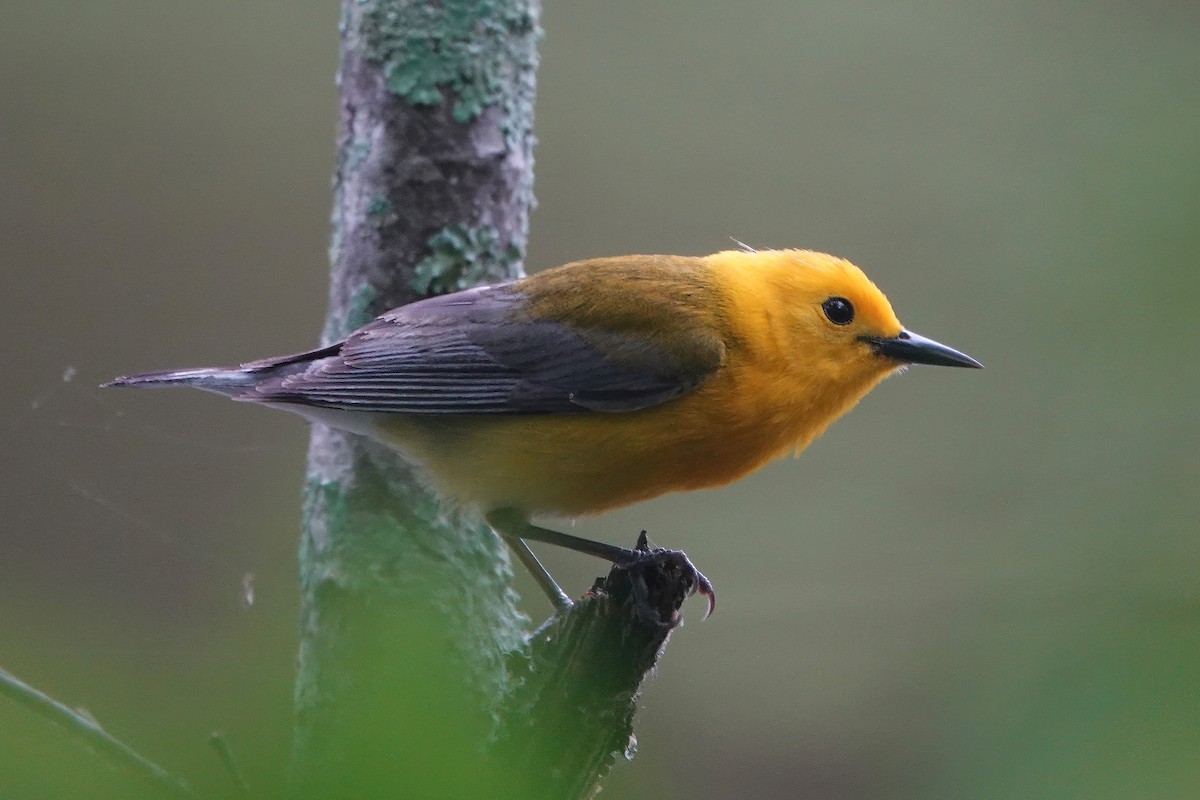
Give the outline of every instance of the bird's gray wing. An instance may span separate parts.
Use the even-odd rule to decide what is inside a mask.
[[[293,403],[361,411],[421,414],[535,414],[589,411],[622,412],[652,407],[692,391],[721,365],[725,347],[715,332],[697,331],[672,338],[672,347],[595,328],[577,329],[555,320],[528,318],[519,285],[505,284],[427,299],[389,311],[338,344],[312,353],[316,358],[305,365],[304,355],[264,361],[264,379],[237,398],[254,402]],[[283,366],[282,372],[271,372],[274,362]]]

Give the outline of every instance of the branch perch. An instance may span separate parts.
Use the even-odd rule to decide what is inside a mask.
[[[491,752],[495,758],[524,765],[524,796],[533,800],[559,800],[592,797],[618,756],[631,757],[634,749],[633,722],[642,681],[655,667],[672,631],[682,623],[681,605],[704,580],[681,551],[657,550],[652,559],[632,564],[614,566],[607,577],[598,580],[586,597],[569,610],[549,620],[532,636],[526,658],[514,661],[514,677],[519,680],[502,713],[502,727]],[[638,549],[645,550],[645,532],[638,541]]]
[[[29,685],[0,667],[0,693],[39,716],[52,722],[81,741],[104,759],[119,767],[129,769],[147,779],[166,796],[195,799],[196,795],[184,781],[138,753],[128,745],[111,735],[91,716],[71,708]]]

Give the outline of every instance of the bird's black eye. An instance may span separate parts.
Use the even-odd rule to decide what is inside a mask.
[[[853,321],[855,312],[853,306],[850,301],[842,297],[831,297],[824,301],[821,306],[826,317],[833,323],[837,325],[846,325]]]

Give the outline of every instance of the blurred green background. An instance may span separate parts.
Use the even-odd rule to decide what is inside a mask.
[[[979,3],[581,0],[547,5],[538,109],[537,196],[528,262],[531,271],[581,257],[637,252],[706,253],[732,244],[823,249],[854,259],[885,289],[906,325],[982,359],[983,373],[919,368],[886,382],[804,454],[725,490],[670,497],[576,525],[575,532],[625,542],[644,526],[660,544],[681,545],[718,585],[722,606],[705,624],[696,600],[643,698],[637,758],[613,772],[604,796],[628,798],[1186,798],[1200,796],[1200,432],[1197,318],[1200,282],[1200,6],[1193,2]],[[208,790],[225,784],[204,737],[224,729],[254,785],[276,781],[287,756],[296,617],[295,560],[306,432],[296,418],[188,392],[98,393],[95,384],[127,371],[242,361],[314,344],[324,316],[338,10],[334,2],[6,2],[0,10],[0,318],[4,377],[0,509],[0,664],[100,719],[115,733]],[[129,796],[129,782],[41,721],[0,700],[0,796]],[[552,552],[554,572],[577,592],[599,571],[597,564]],[[533,618],[547,611],[528,581],[520,584]]]

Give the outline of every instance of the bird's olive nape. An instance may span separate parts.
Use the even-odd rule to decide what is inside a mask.
[[[855,310],[851,302],[845,298],[836,296],[829,298],[822,302],[821,306],[824,313],[828,320],[837,325],[848,325],[853,321],[855,314]]]

